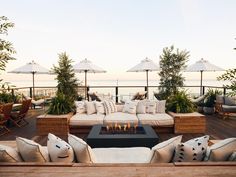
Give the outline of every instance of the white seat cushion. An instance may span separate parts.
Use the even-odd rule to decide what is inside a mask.
[[[131,123],[138,124],[138,119],[136,115],[135,114],[131,114],[120,112],[116,112],[105,116],[104,120],[104,124],[117,123],[129,123],[127,122]]]
[[[94,148],[92,149],[96,157],[96,162],[94,163],[150,163],[150,161],[153,155],[153,153],[149,148],[143,147],[134,147],[130,148]]]
[[[169,115],[165,113],[160,113],[156,114],[138,114],[137,116],[141,124],[147,124],[152,126],[156,126],[173,125],[174,123],[174,119]]]
[[[103,120],[105,116],[104,114],[93,114],[89,115],[85,114],[77,114],[79,113],[75,114],[75,115],[71,117],[70,122],[69,124],[72,125],[90,126],[97,124],[103,124]]]

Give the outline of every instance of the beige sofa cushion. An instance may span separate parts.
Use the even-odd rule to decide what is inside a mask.
[[[229,159],[231,155],[234,151],[236,148],[236,138],[227,138],[229,139],[225,139],[207,148],[207,151],[206,156],[204,160],[207,161],[225,161]]]
[[[145,114],[146,112],[146,100],[142,100],[138,102],[136,110],[137,114]]]
[[[122,112],[124,107],[123,103],[122,105],[116,105],[117,112]]]
[[[174,123],[174,118],[169,115],[165,113],[160,113],[156,114],[138,114],[137,116],[141,124],[147,124],[153,126],[158,126],[173,125]]]
[[[156,113],[165,113],[165,110],[166,100],[157,100],[156,103]]]
[[[104,114],[93,114],[89,115],[85,114],[80,114],[76,113],[78,114],[73,115],[70,120],[69,124],[72,125],[77,126],[75,125],[87,126],[91,126],[97,124],[103,124],[103,120],[105,116]]]
[[[152,100],[147,100],[146,103],[146,113],[153,114],[157,113],[156,112],[156,101]]]
[[[116,112],[105,116],[104,120],[104,124],[119,123],[129,123],[127,122],[131,123],[138,124],[138,119],[136,115],[135,114],[131,114],[120,112]]]
[[[150,163],[153,153],[149,148],[143,147],[132,147],[130,148],[94,148],[92,149],[96,157],[96,163]]]
[[[85,102],[85,105],[88,116],[89,115],[96,113],[96,111],[95,102],[93,101],[89,102]]]
[[[75,101],[76,111],[76,112],[81,114],[86,112],[85,102],[83,101]]]
[[[103,102],[94,101],[94,103],[96,110],[97,114],[105,114],[105,111]]]
[[[153,156],[151,160],[151,163],[167,163],[171,162],[172,159],[174,155],[175,149],[180,142],[181,144],[182,136],[183,135],[175,137],[163,142],[158,144],[152,148],[153,154]]]
[[[0,162],[21,162],[22,160],[16,149],[8,146],[2,145],[0,143]]]
[[[134,101],[127,101],[124,106],[122,112],[132,114],[136,114],[136,110],[138,102]]]
[[[22,158],[25,162],[49,162],[49,157],[48,152],[46,147],[44,147],[37,143],[31,140],[20,137],[17,137],[16,140],[18,152],[19,152]]]

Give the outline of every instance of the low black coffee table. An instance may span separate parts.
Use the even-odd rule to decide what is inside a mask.
[[[142,128],[143,132],[134,134],[123,134],[125,133],[119,134],[102,134],[101,131],[103,125],[94,125],[91,130],[87,138],[87,142],[92,148],[105,147],[147,147],[151,148],[159,142],[159,138],[156,133],[151,126],[147,125],[143,125]]]

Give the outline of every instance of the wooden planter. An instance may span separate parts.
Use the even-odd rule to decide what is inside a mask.
[[[38,116],[36,120],[37,134],[38,135],[47,135],[48,133],[52,133],[59,136],[67,136],[69,132],[69,121],[70,119],[73,115],[73,113],[67,113],[69,114],[59,115],[54,115],[46,114]]]
[[[169,113],[174,119],[174,129],[175,133],[205,133],[206,125],[206,123],[205,116],[197,112],[191,113],[179,113],[169,112]]]

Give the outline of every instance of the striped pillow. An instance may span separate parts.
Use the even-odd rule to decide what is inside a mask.
[[[105,114],[107,115],[112,113],[117,112],[117,109],[114,101],[110,100],[105,100],[104,102]]]

